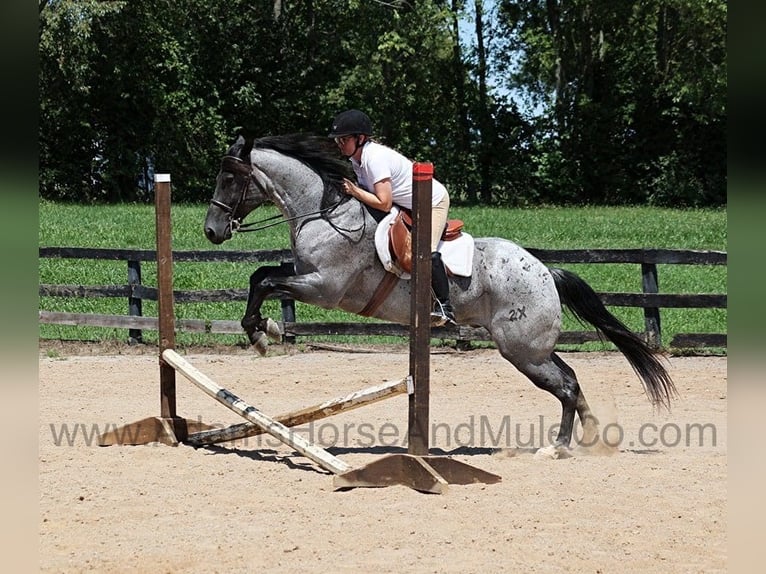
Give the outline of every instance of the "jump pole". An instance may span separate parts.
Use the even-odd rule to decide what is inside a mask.
[[[160,408],[160,416],[147,418],[122,426],[99,436],[99,445],[104,446],[119,444],[139,445],[157,442],[175,446],[186,439],[190,433],[194,433],[214,428],[199,421],[177,417],[176,401],[175,370],[161,357],[164,351],[175,347],[175,328],[173,282],[173,263],[171,237],[171,174],[158,174],[154,177],[155,201],[155,216],[158,292]]]
[[[413,163],[412,181],[413,195],[412,218],[412,259],[410,321],[410,379],[408,421],[408,454],[394,454],[383,457],[363,467],[352,470],[334,477],[334,488],[379,487],[394,485],[404,485],[423,492],[442,493],[446,491],[448,484],[495,483],[500,481],[501,477],[448,457],[429,456],[430,396],[430,366],[431,252],[430,248],[433,166],[430,162]]]
[[[218,385],[170,348],[163,352],[163,359],[198,387],[220,403],[249,421],[255,424],[280,441],[289,446],[327,470],[336,474],[342,473],[352,469],[350,465],[339,459],[324,449],[315,445],[277,421],[263,413],[234,394]]]
[[[339,413],[356,409],[407,392],[408,377],[400,380],[387,382],[331,399],[309,407],[276,416],[274,420],[288,427],[294,427],[332,416]],[[263,434],[267,431],[253,422],[247,422],[229,426],[224,428],[198,432],[188,436],[186,443],[192,446],[198,447],[225,442],[229,442]]]

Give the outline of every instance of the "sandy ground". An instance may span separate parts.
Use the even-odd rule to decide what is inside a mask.
[[[671,413],[653,411],[626,361],[616,353],[574,353],[562,355],[578,374],[581,385],[602,424],[601,435],[614,448],[574,450],[571,457],[554,460],[534,453],[549,441],[544,435],[559,422],[558,402],[529,383],[492,350],[434,353],[431,358],[432,454],[444,454],[503,477],[498,484],[450,485],[443,495],[426,494],[401,486],[334,491],[332,475],[269,436],[200,449],[185,446],[96,446],[96,435],[103,430],[159,414],[157,354],[118,350],[108,354],[48,348],[39,353],[39,543],[41,572],[408,572],[723,572],[727,570],[727,359],[723,357],[670,357],[669,368],[680,394]],[[185,356],[202,372],[270,415],[293,410],[408,374],[407,348],[366,354],[317,350],[298,353],[271,352],[263,359],[243,350],[230,354],[190,353]],[[390,453],[406,452],[407,398],[403,395],[303,427],[301,433],[353,466],[361,466]],[[177,404],[181,416],[221,426],[243,421],[178,375]]]

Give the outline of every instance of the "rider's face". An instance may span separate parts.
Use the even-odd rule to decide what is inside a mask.
[[[334,140],[340,151],[342,155],[347,156],[347,157],[353,155],[355,151],[355,143],[356,139],[354,135],[346,135],[348,136],[335,137]]]

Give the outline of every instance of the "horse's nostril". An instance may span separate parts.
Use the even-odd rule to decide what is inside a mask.
[[[206,237],[209,241],[213,242],[215,238],[216,237],[215,232],[211,227],[206,227],[204,231]]]

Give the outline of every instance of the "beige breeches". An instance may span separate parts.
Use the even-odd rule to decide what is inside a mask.
[[[432,207],[431,236],[431,252],[436,251],[448,219],[448,212],[450,204],[449,194],[445,193],[439,203]]]

